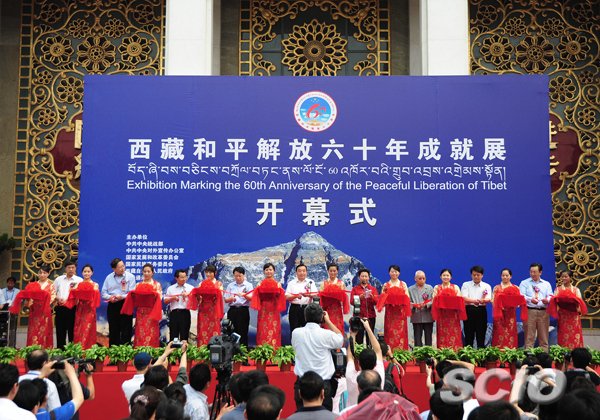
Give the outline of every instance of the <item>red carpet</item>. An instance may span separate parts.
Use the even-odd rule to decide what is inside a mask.
[[[114,420],[128,418],[128,405],[121,388],[122,382],[132,377],[135,373],[134,367],[128,366],[127,373],[118,373],[115,367],[105,366],[103,373],[94,373],[93,377],[96,389],[96,398],[92,401],[86,401],[80,410],[82,420]],[[428,409],[429,393],[425,386],[426,380],[426,375],[419,372],[419,367],[410,365],[406,369],[406,374],[402,381],[405,395],[418,406],[420,412]],[[285,392],[287,397],[281,418],[286,418],[296,411],[293,395],[293,388],[296,377],[293,372],[280,373],[277,366],[267,367],[267,372],[271,384],[277,386]],[[501,387],[510,390],[510,382],[500,383],[497,379],[489,382],[488,393],[493,394]],[[208,393],[209,403],[213,400],[216,383],[216,373],[213,373],[213,381]],[[17,364],[21,372],[24,373],[24,366],[22,362]],[[173,367],[171,374],[174,380],[176,374],[176,367]],[[483,372],[484,368],[477,368],[476,377]],[[249,370],[254,369],[253,365],[242,370]],[[85,383],[83,376],[81,381]]]

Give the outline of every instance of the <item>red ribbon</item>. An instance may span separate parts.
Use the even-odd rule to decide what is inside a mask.
[[[503,317],[503,308],[513,308],[519,306],[521,307],[521,321],[528,321],[528,312],[525,297],[520,294],[520,290],[515,284],[507,287],[503,290],[499,288],[496,293],[493,304],[493,319],[499,319]]]
[[[162,319],[162,304],[159,293],[154,290],[154,285],[142,283],[137,286],[135,290],[129,292],[125,300],[121,313],[131,315],[133,314],[134,307],[142,307],[153,308],[150,317],[152,320],[159,321]]]
[[[96,308],[100,306],[101,300],[99,290],[95,289],[94,283],[85,281],[79,283],[75,289],[71,289],[67,300],[65,306],[70,309],[74,307],[77,301],[77,300],[89,302]]]
[[[30,299],[42,302],[42,306],[47,316],[51,316],[50,305],[51,294],[48,290],[44,290],[38,282],[31,282],[26,286],[25,290],[20,291],[15,298],[8,310],[13,314],[18,314],[21,304],[22,299]]]
[[[440,320],[442,315],[441,311],[442,309],[459,310],[459,320],[465,320],[467,319],[464,299],[458,295],[454,287],[449,287],[447,288],[441,288],[441,291],[433,298],[432,313],[433,319],[437,321]]]
[[[277,311],[281,312],[285,311],[286,307],[285,291],[280,287],[278,282],[272,279],[264,279],[259,286],[254,289],[256,293],[252,299],[251,304],[251,308],[257,310],[261,309],[266,301],[271,301],[276,300],[277,304]]]
[[[584,316],[587,312],[587,307],[584,301],[580,298],[576,296],[576,293],[566,289],[562,289],[564,290],[559,290],[558,294],[550,300],[547,311],[552,317],[557,318],[559,317],[558,308],[569,311],[576,312],[578,304],[581,311],[581,315]]]
[[[197,299],[201,296],[203,301],[214,299],[215,305],[215,312],[218,318],[222,319],[224,314],[223,303],[223,292],[211,279],[206,279],[197,287],[192,290],[190,294],[190,298],[188,302],[187,309],[198,310],[200,305]]]
[[[411,305],[409,297],[406,293],[402,287],[389,287],[386,293],[382,293],[379,297],[379,300],[376,307],[379,312],[387,305],[403,306],[403,315],[408,317],[412,315],[411,310]]]
[[[321,305],[325,310],[329,307],[335,304],[340,303],[342,304],[343,313],[345,314],[349,313],[349,300],[345,293],[351,293],[351,291],[347,291],[340,286],[332,284],[327,284],[324,289],[325,290],[319,292],[319,296],[321,297]]]

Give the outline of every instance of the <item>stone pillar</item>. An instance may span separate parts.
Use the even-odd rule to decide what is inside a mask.
[[[165,44],[166,48],[165,75],[220,75],[220,36],[221,26],[220,22],[221,0],[168,0],[166,8],[166,33]]]
[[[468,0],[409,0],[410,38],[410,75],[469,75],[469,41]]]

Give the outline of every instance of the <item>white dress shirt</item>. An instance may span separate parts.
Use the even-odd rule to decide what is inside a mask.
[[[295,354],[295,364],[294,373],[300,377],[309,371],[313,371],[320,375],[325,380],[329,380],[335,372],[335,368],[330,350],[343,348],[344,338],[342,334],[337,334],[332,331],[322,328],[317,324],[312,322],[308,322],[305,327],[296,328],[293,332],[291,341]]]
[[[144,381],[144,374],[135,374],[132,379],[124,381],[122,384],[122,389],[125,395],[128,406],[130,401],[131,396],[135,393],[135,391],[139,390],[141,385]]]
[[[346,369],[346,379],[348,395],[347,400],[347,405],[356,405],[359,393],[357,383],[357,378],[360,372],[355,369],[354,363],[348,363]],[[382,390],[385,383],[385,371],[383,361],[378,360],[374,369],[373,370],[379,374],[381,378],[381,388]]]
[[[462,296],[477,300],[487,300],[491,299],[491,286],[485,282],[481,281],[477,284],[473,281],[469,281],[462,284],[461,292]],[[465,305],[478,306],[473,303],[469,303],[465,302]]]
[[[179,286],[177,283],[167,288],[165,295],[165,297],[172,296],[181,295],[182,292],[190,293],[194,289],[191,285],[186,283],[182,286]],[[172,301],[170,304],[170,310],[183,309],[187,309],[187,306],[189,297],[184,298],[183,296],[179,296],[177,300]]]
[[[59,395],[55,383],[47,378],[42,378],[47,385],[48,389],[47,398],[48,396],[47,405],[47,411],[51,411],[61,406]],[[31,371],[31,370],[18,378],[19,383],[24,380],[32,380],[38,378],[41,372],[39,371]]]
[[[4,397],[0,399],[0,420],[13,420],[17,419],[21,420],[36,420],[36,416],[31,412],[23,409],[19,407],[11,400]]]
[[[191,385],[187,384],[183,386],[186,393],[187,400],[184,409],[184,413],[190,416],[191,420],[209,420],[209,414],[207,400],[207,396],[201,392],[196,391]]]
[[[13,287],[12,291],[8,291],[8,287],[1,289],[0,294],[0,305],[9,304],[10,306],[14,300],[14,299],[19,292],[20,290],[15,287]]]
[[[537,308],[547,308],[548,305],[543,303],[542,300],[551,297],[553,293],[552,287],[549,282],[544,280],[540,278],[540,280],[536,283],[531,277],[524,280],[520,283],[519,288],[521,293],[525,298],[528,307]],[[538,288],[537,298],[538,302],[537,304],[532,303],[531,301],[536,295],[534,287]]]
[[[66,275],[62,275],[54,280],[54,284],[57,298],[64,300],[68,299],[71,288],[71,283],[79,283],[83,281],[82,278],[75,275],[68,279]]]
[[[293,295],[301,293],[318,293],[318,290],[314,281],[307,278],[301,283],[297,278],[288,282],[286,289],[286,295]],[[289,302],[293,304],[307,305],[312,302],[312,297],[299,297]]]

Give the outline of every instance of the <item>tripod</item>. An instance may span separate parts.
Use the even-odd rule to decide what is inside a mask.
[[[232,361],[224,365],[221,369],[217,368],[217,383],[214,396],[209,418],[211,420],[215,420],[218,415],[219,415],[221,407],[221,402],[224,401],[230,403],[231,400],[228,385],[232,372]]]

